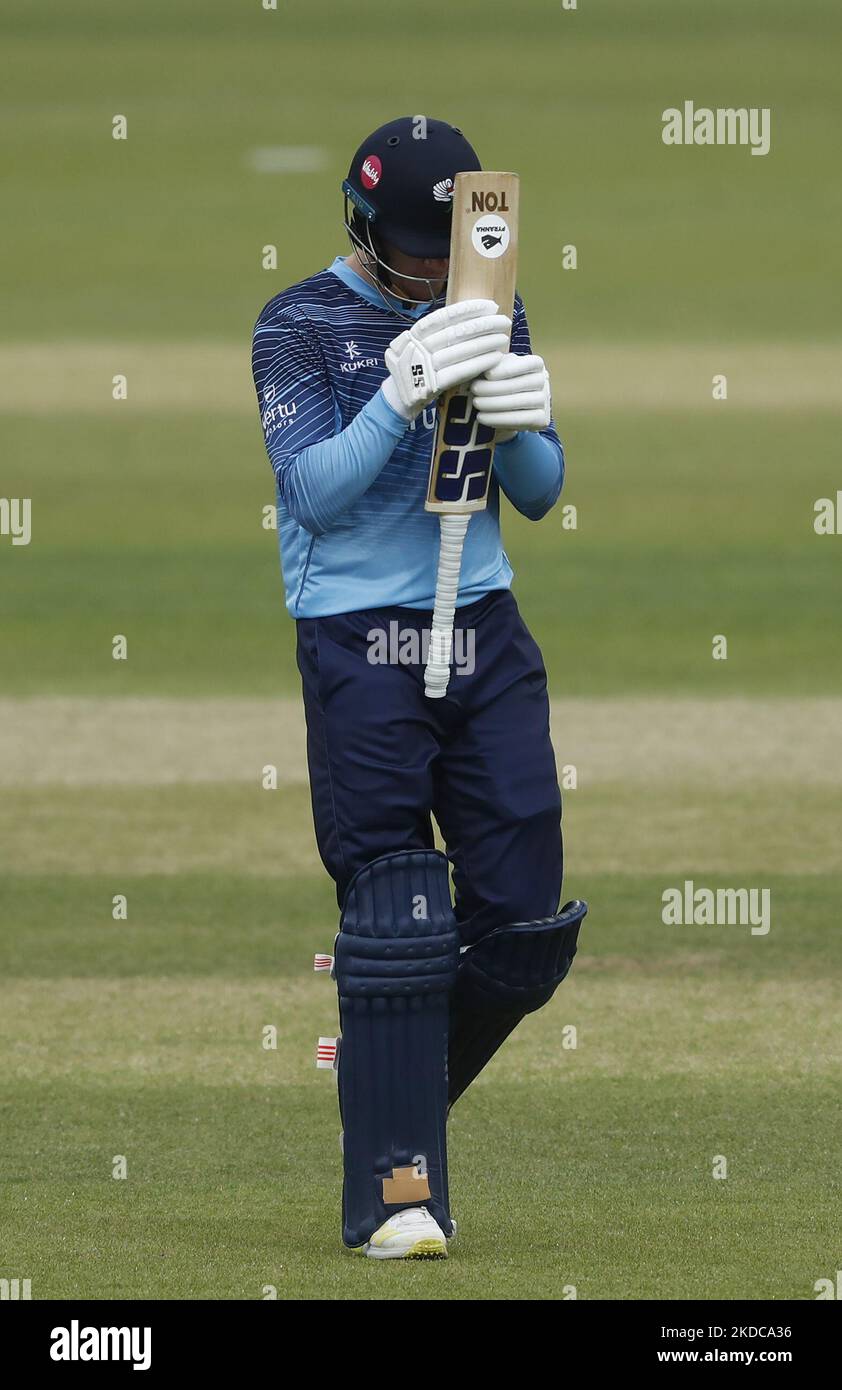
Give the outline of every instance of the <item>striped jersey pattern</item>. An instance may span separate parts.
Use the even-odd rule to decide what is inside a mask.
[[[281,292],[265,306],[256,324],[253,341],[253,371],[266,446],[276,480],[280,552],[288,609],[295,617],[313,617],[394,605],[423,609],[433,608],[438,550],[438,518],[424,509],[436,413],[432,406],[408,425],[388,405],[378,389],[386,374],[384,355],[391,340],[409,326],[406,316],[385,305],[378,293],[338,257],[332,266]],[[473,602],[491,590],[509,587],[513,574],[500,540],[498,484],[492,476],[488,508],[472,517],[464,550],[459,605]],[[377,465],[378,458],[387,459],[362,495],[336,514],[336,499],[353,476]],[[513,325],[512,352],[530,353],[529,331],[522,302],[517,298]],[[353,440],[344,453],[317,447],[344,431],[364,411]],[[561,449],[553,425],[545,433]]]

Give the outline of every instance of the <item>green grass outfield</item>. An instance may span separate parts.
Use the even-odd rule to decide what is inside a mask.
[[[657,921],[664,875],[587,875],[594,908],[580,960],[552,1006],[529,1022],[455,1111],[451,1125],[452,1201],[462,1230],[447,1268],[374,1267],[347,1257],[338,1244],[338,1123],[333,1079],[312,1069],[315,1036],[332,1028],[331,986],[309,972],[313,946],[329,946],[333,920],[329,895],[313,876],[270,877],[209,874],[13,877],[5,881],[4,904],[17,928],[4,951],[4,1267],[33,1279],[34,1297],[258,1298],[272,1284],[283,1298],[559,1297],[568,1283],[584,1298],[805,1298],[838,1261],[839,948],[831,934],[840,874],[763,875],[772,888],[775,924],[767,939],[732,928],[666,928]],[[108,911],[115,887],[129,896],[129,923],[113,924]],[[278,1027],[278,1051],[262,1050],[261,1029]],[[128,1180],[111,1179],[112,1157],[127,1157]],[[711,1177],[716,1154],[728,1159],[727,1180]],[[562,1029],[575,1024],[577,1049],[562,1049]]]
[[[394,5],[280,0],[277,13],[227,0],[8,4],[1,21],[7,250],[0,268],[0,495],[33,498],[32,545],[0,544],[0,1278],[31,1278],[33,1297],[262,1298],[481,1298],[693,1298],[806,1299],[840,1268],[840,1012],[842,981],[840,538],[814,535],[813,503],[839,489],[842,344],[830,284],[838,282],[838,5],[764,0],[583,0],[574,14],[554,0],[432,2],[402,45]],[[525,1024],[455,1110],[451,1123],[452,1196],[461,1232],[446,1266],[410,1268],[352,1259],[340,1249],[338,1119],[333,1078],[313,1068],[315,1038],[335,1028],[333,987],[310,967],[334,936],[337,909],[311,833],[291,624],[282,607],[275,534],[260,525],[273,491],[247,375],[250,326],[266,299],[340,250],[338,184],[356,139],[388,116],[411,109],[458,120],[491,162],[523,175],[523,289],[537,350],[548,354],[578,529],[504,516],[519,601],[548,659],[558,760],[578,766],[580,786],[566,794],[567,892],[592,902],[575,968],[550,1006]],[[772,153],[663,147],[659,113],[691,97],[698,104],[771,106]],[[662,924],[661,893],[688,877],[699,885],[771,888],[772,931]],[[253,172],[254,149],[313,145],[323,171],[274,177]],[[111,376],[128,372],[129,400],[110,401]],[[560,269],[560,246],[578,244],[579,270]],[[128,115],[129,141],[110,140],[113,114]],[[713,373],[728,374],[728,401],[710,399]],[[279,270],[259,269],[265,243],[279,245]],[[260,790],[260,768],[278,765],[279,790]],[[113,634],[128,636],[129,661],[111,660]],[[128,921],[111,919],[113,895],[127,895]],[[728,661],[710,657],[717,633],[728,637]],[[260,1046],[265,1025],[278,1028],[277,1049]],[[111,1177],[115,1154],[128,1161],[126,1181]]]
[[[523,178],[520,280],[535,329],[576,342],[606,335],[633,342],[639,336],[828,338],[839,336],[829,266],[839,267],[837,155],[839,7],[834,0],[597,0],[581,0],[577,12],[564,12],[560,0],[431,0],[402,34],[391,0],[367,0],[352,11],[340,0],[280,0],[275,13],[239,0],[76,0],[6,0],[3,9],[3,109],[13,131],[3,189],[15,214],[0,267],[4,337],[173,337],[237,338],[268,295],[336,255],[339,184],[359,140],[392,114],[420,113],[452,119],[475,141],[486,167],[515,168]],[[772,107],[772,152],[753,158],[747,147],[672,149],[661,143],[661,112],[688,99],[699,105]],[[251,171],[249,152],[271,146],[315,147],[324,152],[325,172],[272,177]],[[260,271],[260,250],[268,241],[279,246],[281,265],[276,276]],[[561,246],[578,245],[580,270],[560,270]],[[109,135],[114,114],[128,117],[128,140],[116,143]],[[23,269],[39,278],[37,301]]]
[[[0,1002],[3,1031],[4,1271],[33,1279],[34,1297],[260,1298],[268,1285],[285,1298],[560,1298],[568,1285],[582,1298],[806,1298],[838,1265],[841,949],[835,925],[842,870],[836,825],[842,768],[826,733],[839,721],[840,701],[685,701],[670,697],[650,709],[666,751],[676,741],[681,765],[638,752],[612,772],[609,733],[632,750],[646,722],[647,701],[607,700],[580,760],[581,786],[567,794],[569,891],[587,894],[593,905],[573,972],[549,1008],[526,1023],[455,1111],[451,1126],[452,1200],[462,1231],[446,1268],[372,1267],[339,1248],[337,1117],[334,1080],[313,1068],[314,1039],[335,1026],[333,989],[310,971],[313,950],[330,948],[335,921],[332,893],[312,850],[306,789],[295,761],[276,792],[262,791],[245,747],[235,780],[203,781],[202,742],[221,735],[217,700],[191,703],[192,729],[177,766],[154,752],[184,701],[156,705],[134,756],[87,748],[90,729],[118,728],[119,703],[4,702],[4,729],[43,721],[43,762],[60,755],[65,727],[79,731],[53,782],[32,786],[8,732],[3,741]],[[705,885],[758,884],[772,889],[772,930],[764,937],[738,927],[666,927],[660,920],[661,893],[687,877]],[[771,761],[790,729],[804,752],[804,784],[791,788],[782,825],[781,780]],[[571,709],[562,703],[555,716],[556,738],[577,747]],[[721,761],[694,757],[687,730],[705,731]],[[128,921],[111,920],[113,894],[128,898]],[[267,700],[259,710],[262,729],[286,709]],[[110,1176],[115,1154],[129,1161],[126,1181]],[[276,1050],[260,1045],[266,1024],[279,1030]],[[728,1179],[711,1176],[718,1154],[728,1159]],[[576,1050],[561,1045],[570,1024],[578,1030]]]
[[[563,530],[560,507],[540,524],[528,523],[504,503],[504,540],[517,574],[516,595],[541,644],[557,694],[663,691],[730,695],[746,693],[832,694],[842,685],[842,646],[835,637],[842,593],[838,537],[817,536],[813,528],[815,499],[836,496],[840,414],[742,410],[723,403],[687,413],[570,413],[560,423],[569,458],[564,500],[578,507],[578,530]],[[275,500],[255,410],[206,420],[194,413],[4,418],[12,456],[4,469],[12,496],[33,496],[33,544],[0,550],[0,614],[8,653],[0,677],[0,691],[118,694],[292,694],[298,689],[293,626],[283,607],[276,533],[262,529],[263,508]],[[117,632],[129,638],[128,661],[113,661],[110,638]],[[729,640],[728,662],[712,660],[712,638],[721,633]],[[44,438],[59,431],[61,448],[45,448]]]

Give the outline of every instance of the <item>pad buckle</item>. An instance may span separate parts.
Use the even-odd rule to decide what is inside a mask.
[[[338,1069],[338,1061],[340,1038],[319,1036],[316,1053],[316,1069],[334,1070]]]

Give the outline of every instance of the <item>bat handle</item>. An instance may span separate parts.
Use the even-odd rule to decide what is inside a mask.
[[[441,534],[434,609],[427,662],[424,676],[426,697],[433,699],[443,698],[446,693],[450,675],[451,659],[456,602],[458,593],[463,546],[470,518],[469,514],[441,514],[440,519]]]

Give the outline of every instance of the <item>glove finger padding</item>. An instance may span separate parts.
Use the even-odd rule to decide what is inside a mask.
[[[524,430],[539,431],[546,429],[549,425],[551,416],[549,410],[542,408],[538,410],[520,410],[505,412],[478,412],[477,417],[480,424],[486,425],[497,431],[507,430],[516,433]]]
[[[544,390],[538,389],[525,392],[510,392],[488,398],[481,396],[477,393],[473,393],[473,403],[479,414],[494,415],[499,412],[530,410],[541,410],[546,408],[546,394]]]
[[[493,354],[495,364],[505,351],[508,340],[505,333],[492,333],[483,334],[449,346],[444,346],[432,354],[433,369],[437,372],[443,368],[481,356]]]
[[[483,372],[492,367],[499,360],[500,350],[494,350],[477,357],[471,358],[464,362],[457,362],[436,372],[439,392],[445,392],[456,386],[469,382]]]
[[[508,346],[512,323],[510,318],[504,315],[483,315],[469,320],[443,326],[433,334],[424,337],[423,342],[425,349],[434,354],[484,336],[492,335],[503,338],[505,344],[504,351]]]
[[[464,301],[438,309],[418,319],[410,331],[417,340],[425,340],[449,325],[454,325],[466,320],[476,319],[497,314],[498,306],[495,301],[478,299]]]
[[[471,398],[479,423],[500,430],[518,432],[522,430],[538,431],[548,427],[551,419],[551,401],[549,377],[542,359],[536,355],[521,356],[507,352],[499,363],[471,384]]]
[[[546,390],[548,383],[546,371],[542,370],[518,377],[508,377],[503,380],[488,380],[488,373],[474,383],[473,394],[479,402],[492,404],[494,400],[514,395],[520,395],[538,392],[542,393]]]
[[[498,366],[487,374],[488,381],[499,381],[545,371],[545,361],[538,355],[518,355],[510,352],[506,355]]]

